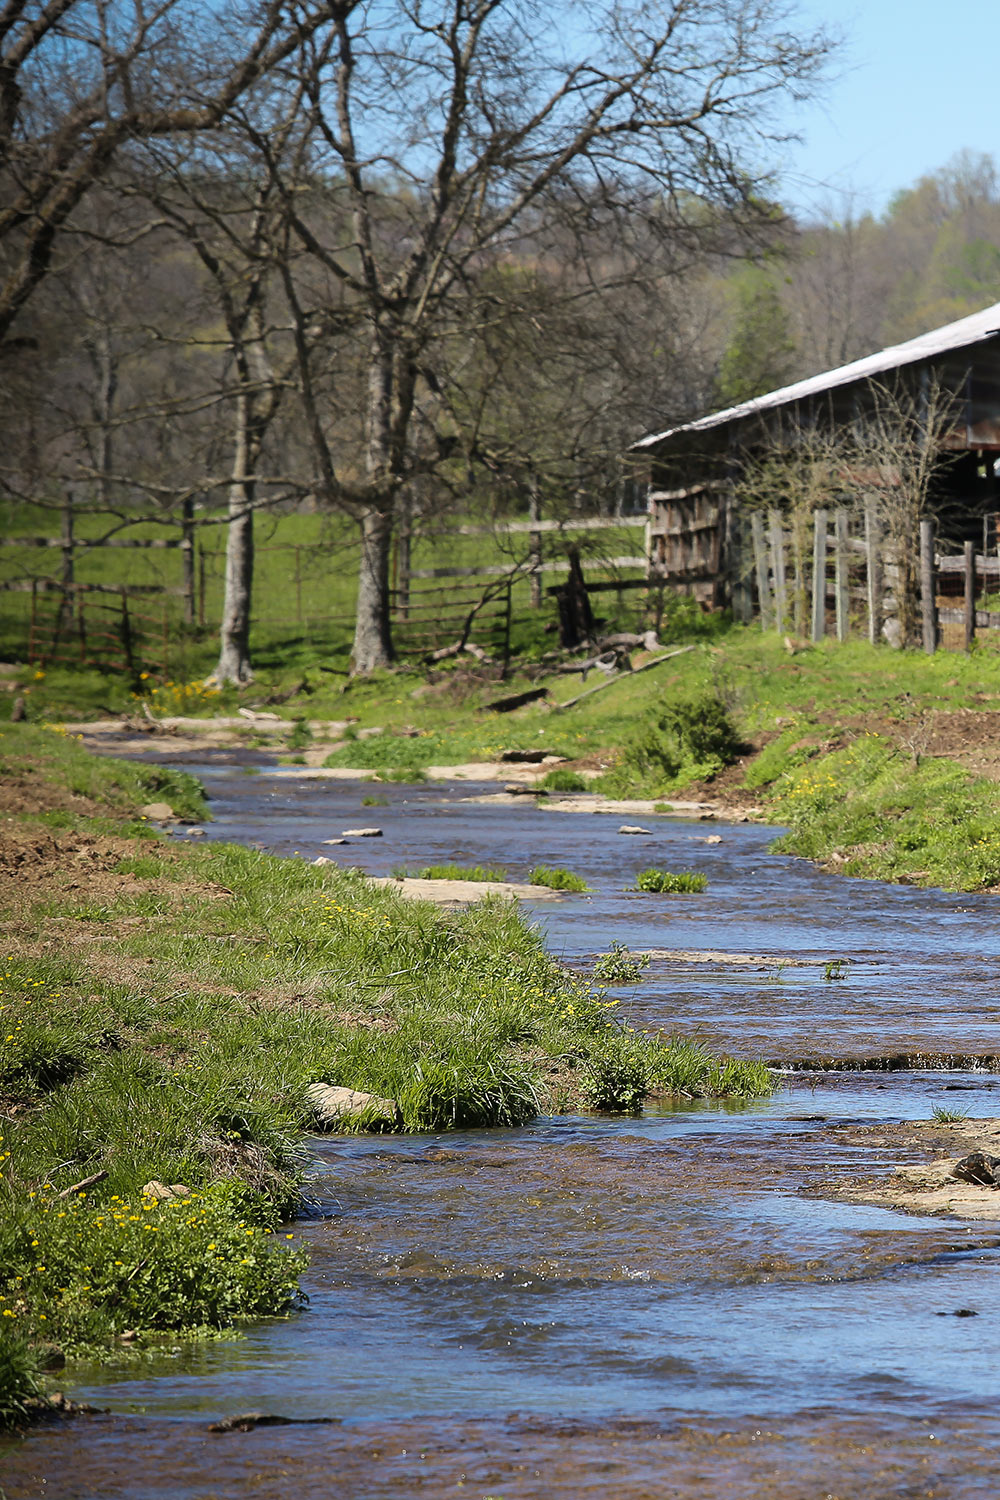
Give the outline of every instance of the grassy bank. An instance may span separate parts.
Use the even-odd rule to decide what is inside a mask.
[[[589,699],[563,708],[581,689],[578,679],[527,663],[502,692],[543,685],[550,696],[507,715],[489,710],[501,689],[458,664],[380,674],[361,682],[333,678],[317,669],[297,679],[278,669],[239,695],[230,691],[223,706],[268,705],[291,720],[306,716],[352,719],[338,748],[320,754],[331,766],[359,766],[385,779],[419,778],[431,764],[494,760],[506,751],[545,748],[572,763],[559,774],[600,773],[590,786],[615,796],[715,796],[726,802],[762,804],[767,815],[793,830],[783,847],[853,874],[934,883],[966,891],[1000,883],[992,846],[998,821],[994,785],[1000,778],[1000,654],[985,646],[970,653],[902,653],[858,642],[787,648],[777,636],[679,612],[663,632],[665,644],[683,643],[694,648],[645,673],[624,674]],[[28,714],[36,720],[67,704],[68,684],[32,683]],[[838,795],[823,797],[831,777]],[[213,713],[214,699],[198,709]]]
[[[89,757],[71,737],[16,725],[0,733],[3,785],[2,899],[5,942],[0,984],[0,1418],[12,1420],[31,1393],[38,1365],[86,1350],[139,1346],[294,1308],[302,1259],[287,1221],[302,1201],[308,1084],[321,1080],[393,1099],[405,1130],[517,1124],[541,1109],[632,1109],[654,1092],[755,1094],[771,1088],[766,1069],[718,1060],[696,1046],[649,1037],[619,1023],[606,990],[556,966],[512,903],[492,900],[455,913],[405,899],[355,876],[230,846],[187,847],[158,839],[136,813],[153,795],[191,813],[199,804],[189,779]]]

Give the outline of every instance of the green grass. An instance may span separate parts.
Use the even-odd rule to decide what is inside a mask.
[[[588,791],[588,782],[581,774],[565,768],[557,767],[546,773],[538,785],[545,791],[568,794]]]
[[[408,1132],[517,1124],[552,1104],[546,1080],[555,1065],[572,1080],[571,1101],[612,1108],[644,1097],[636,1079],[588,1083],[620,1053],[642,1060],[646,1093],[666,1085],[670,1048],[617,1022],[603,993],[554,963],[513,902],[489,898],[457,913],[403,898],[348,871],[333,872],[227,845],[188,847],[152,838],[128,842],[97,885],[11,892],[17,911],[0,979],[0,1103],[7,1120],[0,1155],[0,1420],[16,1420],[35,1379],[33,1350],[53,1342],[68,1354],[107,1347],[125,1330],[209,1330],[295,1307],[302,1260],[294,1231],[280,1226],[300,1205],[310,1082],[323,1081],[393,1098]],[[114,762],[94,762],[63,736],[14,725],[2,737],[6,763],[23,768],[40,755],[53,797],[83,779],[120,835],[137,829],[133,799],[149,795],[146,773],[123,783]],[[165,1204],[141,1191],[151,1181],[186,1184],[191,1196]],[[752,1077],[717,1074],[721,1086],[735,1094],[756,1086]],[[37,952],[31,934],[45,930],[52,946]],[[66,827],[91,826],[71,808]]]
[[[951,890],[972,891],[1000,885],[1000,786],[943,759],[916,759],[884,736],[862,734],[845,746],[788,771],[775,785],[767,816],[789,828],[773,847],[833,865],[843,874],[932,885]]]
[[[932,1110],[932,1121],[936,1124],[954,1124],[964,1122],[968,1117],[968,1111],[936,1105]]]
[[[637,891],[661,894],[697,893],[706,890],[708,883],[707,875],[693,871],[682,871],[674,872],[652,867],[637,873],[634,887],[630,888]]]
[[[531,885],[569,892],[579,893],[588,891],[590,887],[583,878],[568,870],[558,867],[551,867],[540,865],[531,870],[528,878]]]
[[[415,870],[409,870],[404,867],[393,868],[392,875],[400,879],[411,878],[427,880],[450,880],[480,882],[506,882],[508,878],[507,873],[498,867],[467,866],[452,863],[425,866]]]

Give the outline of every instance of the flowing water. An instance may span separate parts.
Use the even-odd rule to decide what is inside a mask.
[[[645,835],[618,835],[621,818],[469,802],[470,786],[380,787],[386,806],[360,807],[367,786],[216,766],[202,769],[216,816],[206,833],[312,859],[322,853],[376,875],[433,862],[498,863],[521,879],[535,862],[565,866],[586,876],[593,893],[528,907],[558,957],[582,964],[616,939],[655,955],[640,987],[619,993],[636,1023],[695,1035],[741,1056],[763,1056],[786,1069],[774,1098],[752,1104],[702,1103],[650,1110],[639,1118],[550,1118],[520,1130],[318,1140],[311,1189],[318,1213],[300,1227],[313,1248],[305,1314],[252,1327],[244,1340],[183,1350],[139,1366],[83,1371],[70,1393],[111,1411],[39,1430],[0,1451],[0,1484],[9,1500],[31,1497],[345,1496],[350,1500],[459,1494],[481,1497],[753,1497],[794,1500],[991,1496],[1000,1492],[998,1227],[914,1216],[822,1197],[837,1180],[897,1166],[914,1148],[877,1146],[864,1127],[927,1117],[938,1103],[979,1116],[1000,1116],[1000,1079],[977,1062],[1000,1051],[1000,908],[996,900],[845,880],[768,852],[773,830],[651,817]],[[705,894],[671,899],[624,890],[650,864],[699,869],[710,877]],[[296,1419],[296,1424],[214,1435],[209,1422],[253,1409]],[[331,849],[323,841],[368,823],[384,834]]]

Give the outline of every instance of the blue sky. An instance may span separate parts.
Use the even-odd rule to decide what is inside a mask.
[[[822,104],[797,112],[793,125],[804,137],[803,145],[787,147],[783,198],[801,211],[829,199],[831,189],[856,193],[856,207],[880,213],[893,193],[943,164],[963,147],[1000,156],[1000,109],[996,71],[1000,57],[1000,0],[967,0],[949,5],[939,0],[865,0],[837,5],[834,0],[799,0],[802,15],[841,31],[846,45]]]

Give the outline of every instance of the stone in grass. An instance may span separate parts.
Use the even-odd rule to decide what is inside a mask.
[[[140,815],[149,820],[161,822],[166,821],[177,821],[171,806],[165,802],[152,802],[140,808]]]
[[[313,867],[321,867],[334,864],[335,862],[329,858],[324,856],[318,856],[310,862]]]
[[[1000,1187],[1000,1180],[995,1169],[1000,1165],[1000,1158],[989,1155],[980,1151],[976,1151],[969,1154],[960,1160],[953,1169],[952,1175],[956,1178],[974,1185],[995,1188]]]
[[[623,825],[618,830],[619,834],[630,835],[650,835],[652,831],[644,827],[637,825]]]
[[[158,1180],[154,1179],[145,1184],[141,1190],[144,1197],[162,1201],[167,1201],[191,1195],[191,1189],[186,1185],[177,1183],[168,1185]]]
[[[376,827],[348,829],[343,831],[343,838],[383,837],[383,829]]]
[[[395,1126],[399,1118],[399,1110],[395,1101],[348,1088],[333,1086],[323,1082],[314,1082],[306,1088],[306,1098],[312,1109],[315,1123],[321,1128],[334,1129],[347,1120],[362,1121],[371,1128],[383,1125]]]

